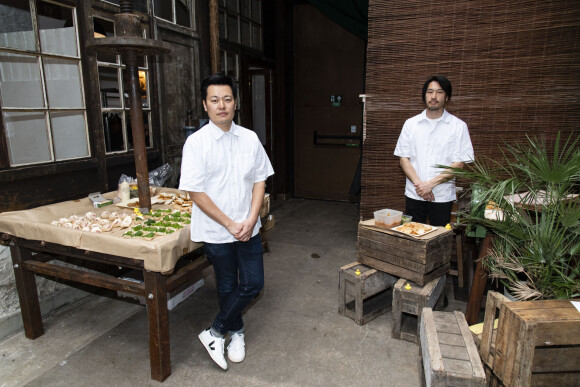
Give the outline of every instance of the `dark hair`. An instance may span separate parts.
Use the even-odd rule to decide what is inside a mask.
[[[206,101],[207,95],[207,90],[209,86],[214,85],[225,85],[229,86],[232,90],[233,95],[234,99],[237,99],[237,88],[232,78],[221,73],[216,73],[205,78],[202,82],[201,88],[201,92],[202,100]]]
[[[425,83],[422,90],[422,98],[424,103],[426,103],[425,95],[427,91],[428,87],[431,82],[436,81],[441,87],[445,92],[446,94],[447,99],[450,100],[452,95],[452,87],[450,82],[445,76],[439,75],[434,75],[429,78]]]

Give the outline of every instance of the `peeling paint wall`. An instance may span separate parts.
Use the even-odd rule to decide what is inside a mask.
[[[9,248],[5,246],[0,246],[0,321],[20,311],[20,306],[16,288],[10,252]],[[61,289],[67,286],[41,277],[36,277],[36,281],[40,299],[41,301],[52,296]]]

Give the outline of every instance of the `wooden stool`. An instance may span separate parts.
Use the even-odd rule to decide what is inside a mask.
[[[362,325],[384,313],[391,308],[392,291],[389,291],[393,286],[397,278],[388,274],[361,264],[358,262],[354,262],[340,268],[339,273],[339,289],[338,300],[339,304],[338,311],[339,313],[352,319],[358,324]],[[355,273],[359,270],[360,274]],[[347,300],[347,295],[350,296]]]
[[[486,378],[478,352],[464,315],[460,312],[433,312],[431,308],[423,308],[420,326],[420,342],[418,367],[420,380],[423,386],[486,386]]]
[[[423,308],[427,307],[432,308],[434,307],[445,288],[446,276],[444,275],[435,279],[423,286],[420,286],[412,282],[402,278],[398,280],[393,289],[392,316],[392,338],[401,339],[416,343],[419,343],[419,328],[421,312]],[[407,284],[410,285],[410,289],[405,288]]]

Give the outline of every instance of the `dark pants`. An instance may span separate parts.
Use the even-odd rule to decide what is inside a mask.
[[[416,200],[406,197],[406,207],[405,214],[413,217],[412,220],[421,223],[427,223],[427,219],[429,219],[429,224],[433,226],[444,226],[450,222],[451,212],[453,205],[453,201],[440,203]]]
[[[264,284],[263,251],[260,235],[258,234],[246,242],[235,241],[231,243],[217,244],[205,243],[205,252],[214,269],[220,309],[212,325],[214,329],[222,334],[239,331],[243,329],[242,310],[258,295]]]

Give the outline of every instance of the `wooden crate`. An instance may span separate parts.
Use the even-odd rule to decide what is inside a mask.
[[[422,385],[431,386],[486,386],[485,373],[470,331],[464,316],[462,312],[435,312],[430,308],[423,308],[420,327],[419,374]]]
[[[500,314],[495,345],[495,354],[493,358],[493,374],[507,386],[578,386],[580,382],[580,313],[569,300],[550,300],[546,301],[506,302],[500,305]]]
[[[401,339],[417,343],[419,342],[419,334],[420,318],[422,309],[426,307],[433,308],[443,292],[445,287],[446,276],[444,275],[423,286],[418,285],[405,279],[399,279],[393,289],[392,325],[391,336],[397,339]],[[406,289],[406,284],[410,284],[410,289]]]
[[[358,251],[357,260],[364,264],[398,277],[407,279],[422,285],[449,272],[449,265],[453,236],[453,232],[440,227],[434,232],[421,237],[417,238],[392,230],[375,227],[373,218],[370,221],[359,222],[358,235]]]
[[[398,279],[388,274],[366,266],[357,262],[353,262],[340,268],[339,273],[338,300],[338,309],[339,313],[352,319],[358,324],[361,325],[381,315],[391,309],[392,295],[392,287]],[[359,270],[360,274],[355,273]]]

